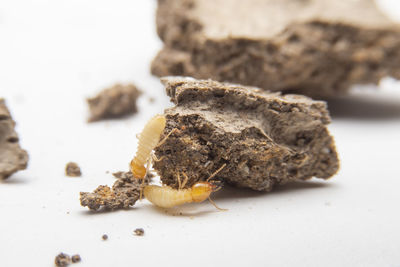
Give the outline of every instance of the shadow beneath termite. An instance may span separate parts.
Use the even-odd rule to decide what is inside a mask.
[[[294,191],[298,191],[313,190],[325,188],[330,188],[334,186],[333,184],[328,182],[312,181],[294,181],[287,184],[276,186],[272,191],[268,192],[262,192],[256,191],[249,189],[232,187],[234,186],[225,185],[223,189],[215,193],[212,198],[217,201],[223,201],[231,199],[240,199],[253,198],[266,197],[278,194],[284,194],[291,193]]]
[[[335,184],[324,181],[294,181],[287,184],[277,186],[270,192],[260,192],[245,188],[237,188],[226,184],[221,190],[212,194],[211,197],[217,204],[222,203],[221,208],[225,208],[224,205],[234,200],[276,196],[278,195],[289,194],[298,191],[318,190],[335,187]],[[159,214],[176,217],[187,217],[191,218],[205,216],[221,212],[225,212],[215,208],[207,199],[203,203],[191,203],[167,209],[158,207],[148,203],[125,209],[109,210],[103,208],[96,211],[92,210],[87,210],[81,211],[81,214],[88,216],[112,213],[124,211],[131,211],[144,208],[145,210],[150,208]]]
[[[167,208],[162,208],[151,205],[153,210],[161,214],[171,216],[176,216],[189,217],[189,218],[205,216],[216,212],[220,212],[221,211],[215,209],[210,203],[210,208],[206,208],[202,205],[209,204],[205,202],[203,203],[193,203],[187,204],[180,206],[175,207],[166,209]]]
[[[323,181],[294,181],[284,185],[277,186],[270,192],[260,192],[245,188],[237,188],[226,184],[222,189],[216,192],[211,195],[212,200],[216,202],[221,208],[225,208],[224,206],[230,202],[237,201],[240,199],[245,199],[265,197],[271,197],[286,194],[290,194],[297,191],[319,190],[336,187],[331,183]],[[213,205],[207,201],[200,203],[192,203],[168,209],[165,209],[154,206],[151,207],[159,213],[165,215],[174,216],[195,217],[209,215],[218,212],[225,212],[215,208]],[[209,204],[209,207],[205,206]]]

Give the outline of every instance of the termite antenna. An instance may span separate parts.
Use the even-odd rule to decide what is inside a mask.
[[[216,175],[224,168],[225,168],[226,164],[225,162],[221,167],[217,170],[206,180],[207,182]]]
[[[226,209],[218,207],[216,203],[209,197],[208,198],[208,199],[212,205],[216,208],[221,211],[228,211],[228,209]]]

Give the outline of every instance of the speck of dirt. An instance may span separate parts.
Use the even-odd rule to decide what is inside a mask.
[[[81,258],[79,254],[76,254],[71,257],[72,263],[76,263],[81,261]]]
[[[103,234],[102,236],[102,240],[108,240],[108,235],[107,234]]]
[[[143,228],[138,228],[134,230],[134,234],[138,236],[143,236],[144,234],[145,233]]]
[[[77,163],[73,162],[68,162],[65,168],[65,172],[66,176],[73,177],[80,177],[81,175],[81,170]]]
[[[67,254],[65,253],[61,253],[57,255],[55,259],[55,265],[58,267],[64,267],[69,265],[72,263],[76,263],[81,261],[81,258],[79,254],[76,254],[71,257]]]
[[[70,256],[64,253],[61,253],[57,255],[55,259],[55,265],[58,267],[63,267],[67,266],[71,263],[71,259]]]

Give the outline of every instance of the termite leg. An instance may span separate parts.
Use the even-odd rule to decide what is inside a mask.
[[[221,211],[228,211],[228,209],[226,209],[218,207],[216,203],[209,197],[208,198],[208,199],[212,205],[216,208]]]
[[[147,173],[149,173],[149,171],[151,163],[151,159],[150,158],[147,160],[146,167],[146,173],[143,179],[142,180],[142,184],[141,182],[140,189],[139,200],[142,200],[143,196],[143,191],[146,179],[147,179]]]
[[[179,171],[177,174],[178,186],[179,191],[181,189],[182,189],[180,177]]]
[[[152,163],[151,160],[153,159],[149,158],[147,161],[146,166],[146,174],[143,180],[145,180],[147,178],[147,174],[150,170],[150,167]]]
[[[184,188],[188,180],[188,177],[185,173],[184,171],[183,174],[185,177],[185,178],[182,184],[182,188]]]
[[[216,175],[224,168],[225,168],[226,164],[225,162],[221,167],[214,172],[207,180],[208,181]],[[224,209],[217,206],[217,205],[210,197],[209,195],[208,199],[212,205],[216,208],[221,211],[226,211],[229,209]]]
[[[162,140],[158,143],[156,147],[157,147],[163,144],[168,139],[171,134],[179,130],[176,128],[172,129],[163,139],[164,140]]]
[[[159,158],[157,158],[157,156],[153,153],[155,152],[152,152],[151,157],[152,157],[152,161],[154,162],[158,162],[162,160],[166,157],[165,155]]]

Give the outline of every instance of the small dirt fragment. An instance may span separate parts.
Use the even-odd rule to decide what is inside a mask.
[[[61,253],[57,255],[55,259],[55,265],[58,267],[63,267],[67,266],[71,263],[71,259],[70,256],[64,253]]]
[[[76,263],[81,261],[81,258],[79,254],[75,254],[77,255],[74,255],[71,257],[72,263]]]
[[[105,240],[103,241],[108,240],[108,235],[107,234],[103,234],[102,236],[102,240]]]
[[[91,115],[90,114],[89,122],[100,121],[98,120],[113,118],[119,118],[128,115],[133,114],[137,112],[137,106],[136,102],[138,97],[140,96],[141,92],[135,85],[131,84],[121,85],[123,84],[115,84],[113,87],[107,88],[102,91],[96,96],[92,98],[87,99]]]
[[[6,179],[14,173],[20,170],[26,169],[28,162],[28,156],[27,152],[20,147],[19,143],[19,139],[17,134],[14,129],[15,128],[15,124],[7,107],[4,99],[0,98],[0,180]]]
[[[91,210],[98,210],[102,208],[106,210],[126,209],[134,205],[140,196],[140,191],[141,187],[147,185],[150,179],[146,179],[144,183],[140,180],[134,178],[131,172],[119,172],[113,174],[118,180],[114,184],[112,188],[105,185],[101,185],[91,193],[87,192],[80,192],[80,201],[82,206],[87,206]]]
[[[143,236],[144,234],[144,229],[142,228],[138,228],[134,230],[134,234],[138,236]]]
[[[83,174],[81,174],[81,170],[77,163],[73,162],[70,162],[66,164],[65,171],[66,176],[73,177],[79,177]]]

